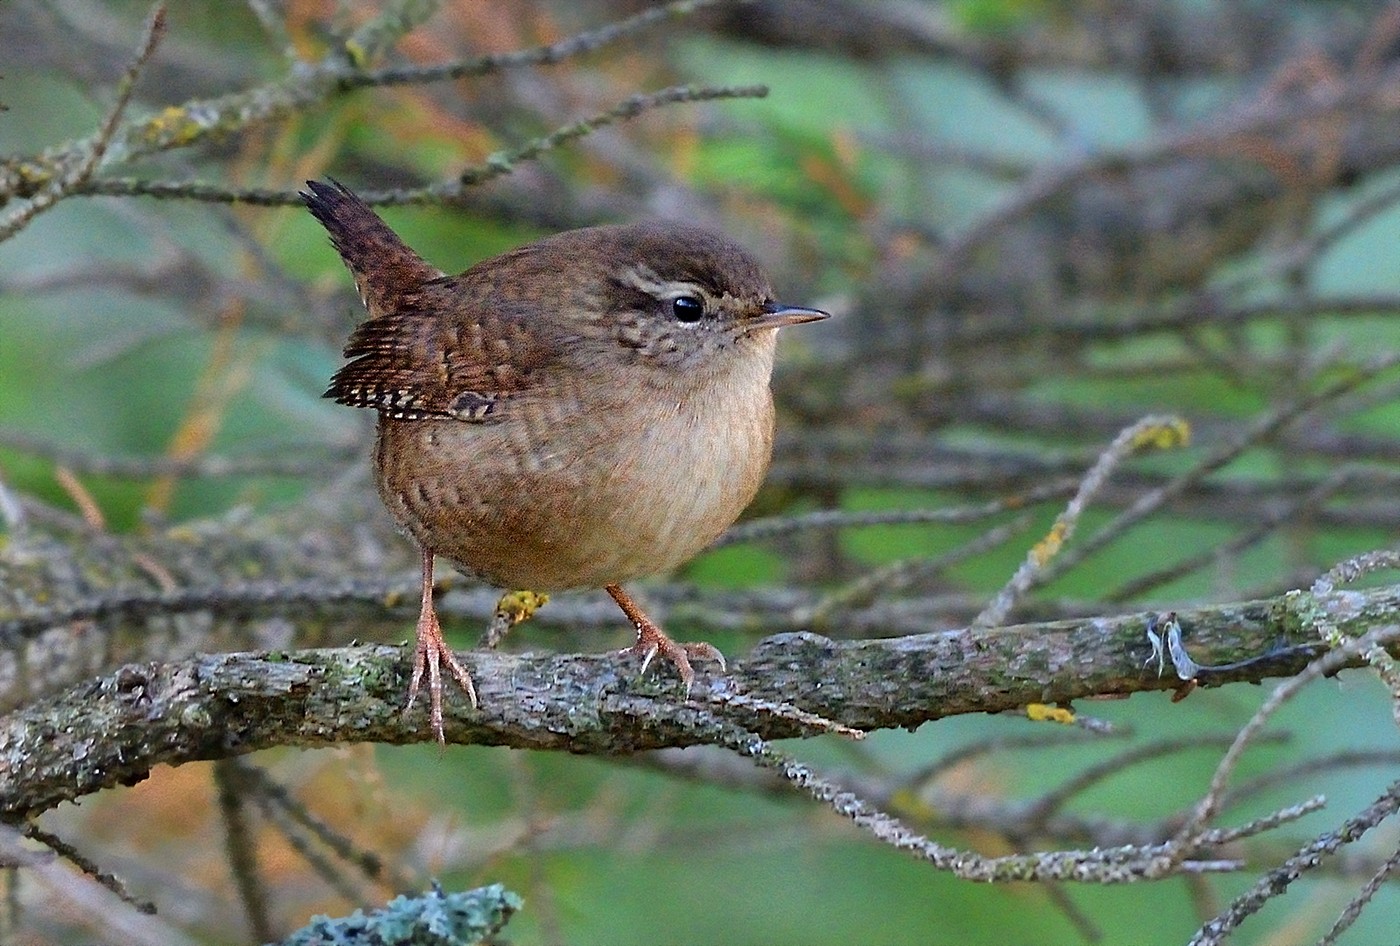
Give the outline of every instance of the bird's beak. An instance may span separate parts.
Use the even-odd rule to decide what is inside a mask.
[[[746,331],[770,328],[777,328],[822,320],[829,317],[829,313],[813,308],[787,305],[771,302],[763,305],[760,313],[747,319],[744,326]]]

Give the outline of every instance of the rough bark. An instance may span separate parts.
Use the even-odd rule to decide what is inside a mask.
[[[783,634],[763,640],[725,676],[705,678],[689,701],[682,701],[675,680],[662,670],[638,681],[635,663],[608,656],[473,653],[464,657],[481,693],[480,709],[472,712],[464,699],[449,699],[446,733],[451,742],[613,754],[710,742],[720,719],[770,739],[828,731],[781,707],[784,703],[859,729],[908,728],[946,716],[1180,687],[1182,683],[1147,666],[1146,614],[1123,616],[866,640],[837,641],[812,634]],[[421,712],[401,713],[408,664],[400,648],[374,647],[204,655],[172,663],[133,664],[25,707],[0,722],[0,818],[21,819],[98,790],[143,780],[155,765],[223,758],[277,745],[315,746],[347,741],[416,742],[431,738]],[[1394,620],[1400,609],[1400,585],[1362,592],[1344,591],[1321,597],[1296,591],[1275,599],[1206,608],[1178,615],[1195,660],[1208,664],[1261,656],[1236,670],[1201,675],[1204,686],[1297,673],[1320,649],[1316,627],[1322,619],[1350,635]]]

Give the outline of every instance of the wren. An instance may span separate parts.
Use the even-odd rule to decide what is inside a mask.
[[[694,677],[691,659],[724,660],[718,650],[707,643],[677,643],[651,621],[621,587],[622,582],[675,568],[701,551],[736,519],[758,490],[770,462],[774,417],[770,383],[778,328],[827,318],[819,309],[778,304],[760,267],[747,252],[723,235],[673,221],[592,227],[562,232],[479,263],[452,277],[426,263],[367,205],[344,186],[311,181],[301,195],[350,270],[369,316],[351,335],[325,397],[379,413],[373,472],[383,503],[422,551],[422,598],[407,706],[412,707],[426,676],[434,734],[443,742],[442,666],[477,705],[472,679],[444,641],[432,601],[434,556],[442,556],[466,575],[506,589],[552,590],[605,588],[633,624],[643,669],[658,655],[674,664],[688,692]]]

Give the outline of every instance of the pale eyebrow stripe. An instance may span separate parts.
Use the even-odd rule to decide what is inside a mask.
[[[619,276],[620,281],[657,298],[664,298],[683,293],[691,293],[699,295],[709,302],[715,299],[714,293],[701,284],[686,280],[664,280],[654,271],[642,264],[624,269]]]

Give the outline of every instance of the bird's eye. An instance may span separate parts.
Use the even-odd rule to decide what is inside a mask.
[[[703,317],[704,311],[703,302],[694,296],[686,295],[672,299],[672,308],[675,318],[679,321],[685,323],[693,323],[698,321]]]

